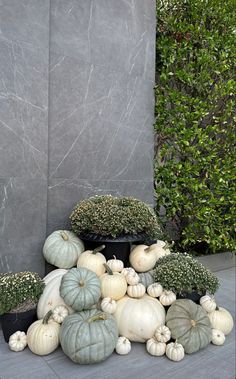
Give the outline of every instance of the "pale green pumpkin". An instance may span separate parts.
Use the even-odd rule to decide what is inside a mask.
[[[61,327],[60,334],[60,341],[62,349],[69,358],[76,363],[83,364],[89,364],[101,362],[110,356],[115,348],[118,338],[118,329],[115,321],[112,315],[102,312],[96,309],[93,309],[75,314],[66,317]]]
[[[79,311],[89,309],[98,302],[101,294],[100,285],[100,281],[95,273],[85,268],[73,268],[68,271],[62,278],[60,288],[60,294],[66,304],[72,307],[74,310]]]
[[[211,324],[207,314],[201,306],[194,303],[193,301],[185,299],[181,300],[176,300],[167,311],[166,322],[167,327],[170,329],[172,338],[177,340],[181,344],[182,344],[186,353],[190,354],[199,350],[207,346],[211,341],[212,335]]]
[[[145,287],[146,288],[150,285],[154,283],[155,281],[152,274],[152,269],[151,271],[143,272],[145,273],[140,273],[138,274],[140,279],[140,283],[142,283]]]

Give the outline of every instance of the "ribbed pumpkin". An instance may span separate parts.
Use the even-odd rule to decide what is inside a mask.
[[[155,281],[152,274],[153,272],[152,270],[147,272],[141,273],[139,273],[140,282],[147,288],[147,287],[155,282]]]
[[[82,253],[79,257],[77,263],[77,267],[83,267],[88,269],[96,273],[97,276],[99,277],[105,273],[105,270],[104,263],[106,263],[106,259],[104,255],[99,251],[102,251],[105,247],[105,245],[101,245],[93,250],[87,250]]]
[[[197,304],[190,300],[184,299],[176,300],[170,307],[167,312],[166,321],[166,326],[170,329],[171,333],[173,339],[177,339],[178,343],[182,344],[186,353],[189,354],[193,353],[207,346],[211,341],[212,336],[211,325],[210,321],[206,313],[201,306]]]
[[[71,306],[74,310],[79,311],[85,310],[90,308],[97,303],[99,299],[101,294],[100,285],[100,281],[95,273],[85,268],[73,268],[68,271],[68,273],[63,276],[60,287],[60,294],[63,299],[67,305]]]
[[[102,298],[110,297],[114,300],[117,300],[121,298],[125,295],[127,288],[127,283],[126,279],[124,275],[118,272],[113,273],[111,269],[105,264],[104,265],[107,271],[107,272],[100,277]]]
[[[89,364],[101,362],[110,356],[115,348],[118,340],[118,331],[116,323],[114,319],[110,314],[104,313],[96,309],[92,309],[84,312],[76,313],[66,318],[61,326],[60,335],[60,340],[62,349],[69,358],[76,363],[83,364]]]
[[[56,267],[65,269],[70,268],[76,265],[79,255],[84,251],[84,245],[82,241],[77,237],[75,233],[65,230],[58,230],[49,235],[46,240],[43,247],[43,253],[45,260]]]

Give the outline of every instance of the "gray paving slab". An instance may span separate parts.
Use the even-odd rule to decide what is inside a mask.
[[[194,354],[185,356],[184,360],[178,363],[172,362],[166,357],[152,357],[146,352],[144,344],[132,343],[132,350],[130,354],[126,356],[120,356],[115,353],[105,361],[99,364],[87,366],[76,365],[65,356],[60,348],[56,351],[48,356],[42,357],[35,356],[27,349],[20,353],[14,353],[8,350],[8,346],[4,341],[2,335],[0,335],[0,379],[14,379],[18,378],[31,379],[53,379],[57,378],[62,379],[66,378],[71,379],[88,379],[93,378],[100,379],[117,378],[127,379],[144,377],[150,379],[156,379],[160,378],[169,379],[206,379],[235,379],[235,328],[227,338],[224,346],[215,346],[211,344],[206,348]],[[235,271],[232,269],[216,272],[222,285],[216,295],[216,301],[222,306],[228,309],[232,314],[235,320]]]

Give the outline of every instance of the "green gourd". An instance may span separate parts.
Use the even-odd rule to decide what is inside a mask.
[[[60,334],[60,341],[62,349],[64,352],[73,362],[81,364],[91,364],[101,362],[110,356],[115,349],[118,338],[118,329],[115,321],[112,315],[102,312],[96,309],[89,310],[74,314],[66,317],[61,327]]]
[[[181,344],[182,344],[186,353],[189,354],[193,353],[207,346],[211,341],[212,335],[211,324],[208,316],[204,309],[199,305],[190,300],[184,299],[176,300],[170,307],[167,312],[166,321],[166,326],[170,329],[172,338],[177,340]]]
[[[146,288],[150,285],[154,283],[155,281],[152,274],[152,270],[150,271],[148,271],[143,273],[139,273],[140,283],[142,283],[145,287]]]
[[[101,293],[100,285],[100,281],[96,274],[90,270],[80,267],[82,268],[73,268],[68,271],[62,278],[60,288],[60,294],[66,304],[72,307],[74,310],[79,311],[91,308],[91,307],[97,303],[100,297]]]

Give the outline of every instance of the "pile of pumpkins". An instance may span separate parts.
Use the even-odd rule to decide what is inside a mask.
[[[89,364],[101,362],[110,356],[114,350],[119,354],[124,355],[129,353],[131,349],[131,342],[145,342],[148,353],[154,356],[165,356],[174,361],[179,361],[184,358],[185,353],[191,354],[206,346],[211,342],[217,345],[224,344],[225,335],[230,333],[233,327],[233,318],[227,310],[217,307],[214,299],[207,295],[202,297],[199,305],[187,299],[176,300],[176,295],[171,291],[165,291],[159,283],[155,283],[151,271],[159,258],[171,252],[162,240],[150,246],[142,245],[135,246],[130,253],[130,263],[132,267],[124,267],[124,263],[115,257],[107,261],[102,252],[104,244],[92,251],[84,251],[83,242],[73,233],[69,231],[57,231],[48,237],[44,244],[43,253],[46,260],[58,268],[51,272],[44,278],[45,288],[38,302],[37,311],[38,320],[29,327],[27,334],[19,331],[10,337],[9,344],[11,350],[20,351],[27,345],[32,352],[39,355],[47,355],[54,351],[60,344],[64,353],[73,361],[80,364]]]

